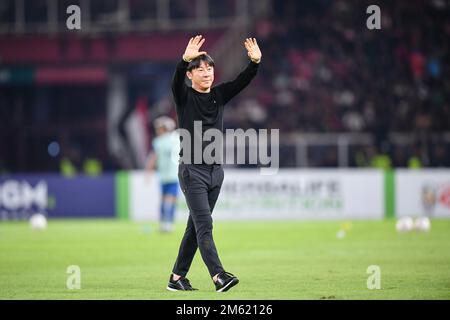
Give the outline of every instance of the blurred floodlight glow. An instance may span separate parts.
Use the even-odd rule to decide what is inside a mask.
[[[48,146],[48,152],[50,156],[55,157],[59,155],[60,151],[60,147],[58,142],[54,141],[52,141]]]

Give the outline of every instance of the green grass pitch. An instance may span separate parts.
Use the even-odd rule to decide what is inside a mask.
[[[395,230],[395,221],[353,221],[350,229],[344,238],[339,239],[335,236],[343,223],[338,221],[230,222],[215,221],[214,236],[224,268],[240,277],[240,283],[227,293],[216,293],[200,254],[197,252],[188,277],[199,292],[170,292],[165,289],[184,229],[184,223],[178,223],[173,234],[162,234],[158,232],[156,223],[142,224],[119,220],[50,220],[48,229],[44,231],[32,231],[26,222],[0,222],[0,299],[264,299],[450,299],[450,220],[432,220],[432,232],[399,234]],[[67,268],[71,265],[78,265],[81,270],[81,289],[70,290],[66,288]],[[367,285],[369,265],[378,265],[381,271],[381,289],[368,290]]]

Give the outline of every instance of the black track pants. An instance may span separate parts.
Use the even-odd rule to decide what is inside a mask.
[[[178,256],[173,269],[173,273],[183,276],[187,274],[197,249],[199,247],[202,258],[208,269],[211,277],[223,271],[213,239],[212,231],[213,227],[212,212],[219,195],[224,176],[222,165],[204,165],[180,164],[178,174],[181,188],[185,196],[189,210],[189,216],[186,229],[180,246]]]

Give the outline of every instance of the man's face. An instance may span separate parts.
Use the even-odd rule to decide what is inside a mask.
[[[211,87],[214,80],[214,67],[208,65],[205,61],[201,61],[200,66],[197,68],[187,72],[187,74],[188,78],[192,81],[192,85],[194,89],[199,89],[202,91],[208,90]]]
[[[159,136],[165,133],[166,131],[166,129],[162,126],[158,126],[160,127],[156,127],[155,129],[157,136]]]

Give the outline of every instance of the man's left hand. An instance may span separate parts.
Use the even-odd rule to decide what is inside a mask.
[[[247,38],[244,43],[246,50],[247,48],[249,58],[253,61],[253,62],[258,63],[261,61],[262,54],[255,38]]]

